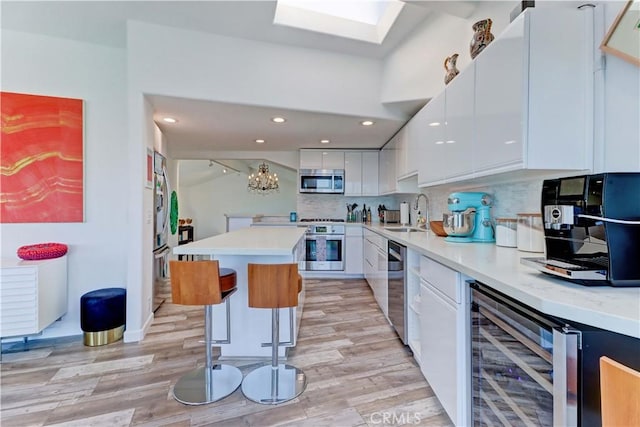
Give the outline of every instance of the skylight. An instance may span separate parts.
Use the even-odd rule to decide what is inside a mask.
[[[405,4],[398,0],[281,0],[277,1],[274,23],[337,36],[381,44]]]

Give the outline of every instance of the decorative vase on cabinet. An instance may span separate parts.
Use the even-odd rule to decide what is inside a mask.
[[[446,71],[444,79],[445,84],[447,84],[452,80],[459,74],[459,70],[456,68],[456,64],[459,54],[455,53],[445,59],[444,63],[444,67]]]
[[[472,27],[474,34],[471,42],[470,49],[470,53],[472,60],[490,43],[494,40],[494,36],[491,32],[492,20],[488,18],[483,20],[477,21]]]

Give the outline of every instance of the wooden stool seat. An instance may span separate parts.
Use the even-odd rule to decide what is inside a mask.
[[[233,290],[237,285],[237,276],[236,271],[230,268],[220,268],[219,272],[220,282],[220,288],[222,293],[227,292]]]
[[[630,426],[640,426],[640,372],[622,364],[603,355],[600,359],[601,416],[602,427]]]

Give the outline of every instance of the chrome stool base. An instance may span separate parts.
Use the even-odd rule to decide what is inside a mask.
[[[222,364],[215,364],[212,368],[202,367],[192,371],[180,378],[174,387],[173,392],[174,398],[179,402],[188,405],[199,405],[206,404],[218,401],[231,394],[239,387],[242,381],[242,374],[240,370],[234,366]]]
[[[306,387],[307,383],[306,376],[302,370],[290,365],[278,364],[277,369],[273,369],[271,365],[264,366],[256,369],[247,374],[242,383],[242,392],[246,398],[256,403],[276,405],[293,399],[300,395]]]

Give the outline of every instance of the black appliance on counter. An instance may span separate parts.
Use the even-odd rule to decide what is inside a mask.
[[[544,226],[546,258],[522,258],[521,262],[547,273],[585,285],[607,285],[625,287],[640,286],[640,201],[640,173],[602,173],[545,180],[542,187],[541,204]]]
[[[600,356],[607,356],[633,369],[640,370],[640,340],[635,338],[542,314],[478,282],[471,282],[471,349],[472,418],[474,426],[513,425],[557,426],[569,427],[573,426],[596,427],[601,426],[600,383],[599,362]]]

